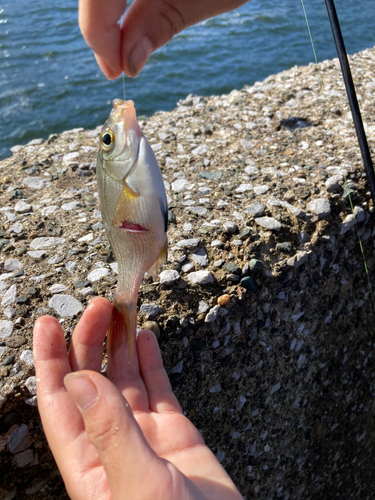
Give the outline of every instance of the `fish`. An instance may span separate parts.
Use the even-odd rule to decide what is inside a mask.
[[[126,342],[125,348],[129,362],[133,354],[137,325],[137,304],[139,289],[146,271],[156,280],[160,266],[167,261],[167,241],[168,207],[163,178],[153,151],[141,129],[137,120],[134,102],[130,100],[115,99],[110,114],[101,131],[97,167],[97,183],[103,224],[115,258],[118,263],[118,281],[112,304],[112,316],[107,338],[107,355],[112,355]]]

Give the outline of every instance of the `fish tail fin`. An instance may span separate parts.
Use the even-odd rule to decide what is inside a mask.
[[[167,260],[167,241],[166,241],[160,252],[159,256],[158,257],[152,266],[148,271],[152,276],[155,281],[157,280],[159,270],[162,264],[164,264]]]
[[[137,311],[136,307],[131,307],[119,301],[115,298],[112,308],[112,313],[110,327],[108,332],[107,345],[107,350],[108,354],[112,359],[116,359],[116,354],[123,348],[125,348],[129,363],[132,357],[134,349],[134,344],[137,328]]]

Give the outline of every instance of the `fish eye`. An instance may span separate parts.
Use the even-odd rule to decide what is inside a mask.
[[[105,151],[109,151],[113,148],[114,142],[114,137],[113,133],[109,128],[102,133],[101,138],[101,148]]]

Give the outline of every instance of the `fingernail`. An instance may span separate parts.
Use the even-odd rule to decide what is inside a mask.
[[[64,380],[64,384],[68,392],[74,401],[79,407],[81,410],[85,410],[93,406],[98,399],[98,393],[96,387],[88,377],[80,373],[72,373],[65,376]]]
[[[150,40],[146,37],[142,37],[135,46],[129,56],[128,61],[131,72],[133,77],[136,77],[140,72],[149,58],[153,51],[153,48]]]

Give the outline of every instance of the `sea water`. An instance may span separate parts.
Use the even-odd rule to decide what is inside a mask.
[[[78,127],[93,128],[105,121],[113,99],[123,97],[122,80],[108,82],[98,68],[91,50],[87,47],[80,33],[77,22],[77,1],[37,0],[0,0],[0,159],[10,155],[9,148],[17,144],[24,144],[35,138],[46,138],[51,134]],[[150,115],[156,111],[174,109],[177,101],[190,93],[201,95],[223,94],[263,79],[269,75],[297,65],[307,64],[314,59],[300,0],[254,0],[236,10],[206,21],[184,31],[153,55],[140,75],[134,80],[126,77],[126,98],[135,101],[138,115]],[[374,0],[335,0],[348,52],[352,53],[375,45],[375,13]],[[324,0],[304,0],[319,60],[336,57],[336,53],[325,7]]]

